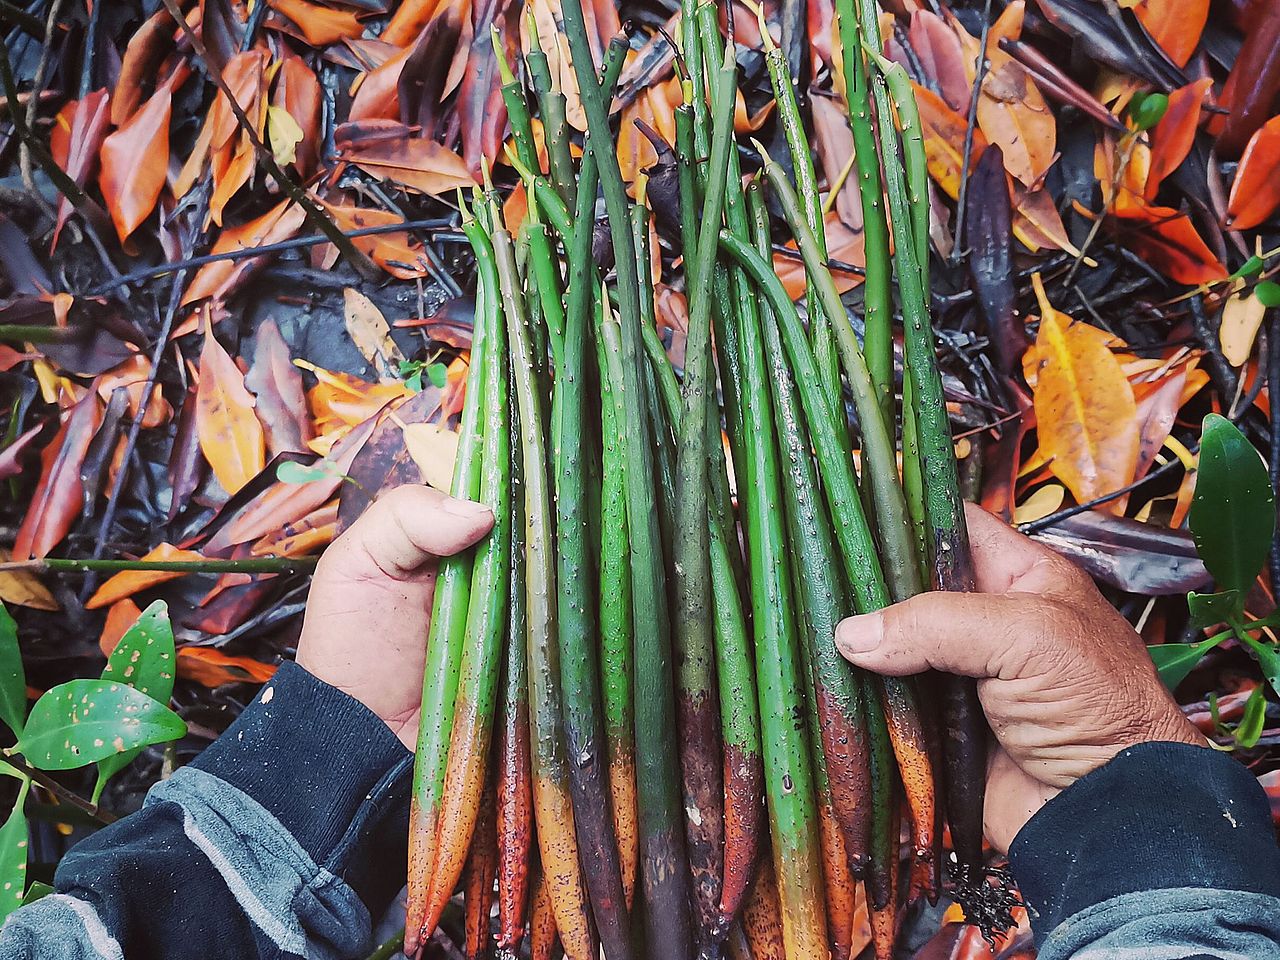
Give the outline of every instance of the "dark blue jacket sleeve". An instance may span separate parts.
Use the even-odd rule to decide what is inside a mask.
[[[191,764],[151,790],[143,809],[74,846],[58,867],[54,894],[12,914],[0,934],[0,958],[140,960],[362,956],[370,951],[371,924],[402,885],[412,757],[385,725],[361,704],[292,664],[285,664],[225,734]]]
[[[1146,743],[1128,749],[1048,802],[1021,830],[1010,849],[1011,867],[1028,906],[1041,960],[1140,956],[1145,960],[1188,960],[1199,957],[1280,958],[1280,858],[1267,800],[1253,776],[1230,756],[1211,749],[1175,743]]]

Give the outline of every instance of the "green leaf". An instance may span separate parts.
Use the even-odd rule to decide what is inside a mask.
[[[425,369],[431,382],[437,388],[442,389],[446,386],[448,378],[448,370],[445,364],[441,363],[432,363]]]
[[[1243,614],[1244,606],[1243,594],[1236,590],[1229,590],[1224,592],[1205,594],[1192,592],[1187,595],[1191,626],[1202,629],[1221,623],[1228,623],[1237,619]]]
[[[28,826],[23,807],[31,782],[26,779],[19,791],[14,807],[0,830],[0,922],[14,910],[23,905],[28,847]]]
[[[1167,96],[1161,93],[1150,93],[1143,96],[1135,95],[1130,105],[1129,113],[1138,131],[1146,131],[1155,126],[1163,117],[1167,111],[1169,102]]]
[[[1233,279],[1251,278],[1257,275],[1265,265],[1265,261],[1257,255],[1253,255],[1246,260],[1235,272],[1230,275],[1228,279]]]
[[[1272,688],[1280,696],[1280,654],[1272,644],[1257,639],[1240,630],[1237,634],[1237,639],[1250,649],[1259,663],[1262,673]]]
[[[1275,506],[1267,469],[1256,449],[1230,421],[1216,414],[1209,414],[1204,421],[1195,493],[1189,516],[1189,523],[1199,555],[1221,590],[1236,590],[1247,593],[1267,558],[1275,524]]]
[[[1161,680],[1172,693],[1207,653],[1226,639],[1229,633],[1225,632],[1200,642],[1192,644],[1170,643],[1148,647],[1148,652],[1158,671]]]
[[[1280,284],[1270,280],[1265,280],[1255,286],[1254,292],[1258,299],[1265,307],[1270,308],[1280,307]]]
[[[186,732],[186,725],[179,716],[163,704],[125,684],[110,680],[83,679],[66,682],[46,692],[33,707],[23,734],[14,749],[22,754],[33,767],[46,770],[72,769],[139,747],[181,738]]]
[[[1241,719],[1234,732],[1235,739],[1238,746],[1247,749],[1254,747],[1260,738],[1264,728],[1266,716],[1266,701],[1263,687],[1258,686],[1253,691],[1246,702]]]
[[[102,678],[127,684],[167,706],[172,695],[176,657],[174,638],[166,603],[158,599],[147,608],[121,638],[108,660]],[[121,753],[113,754],[99,761],[98,778],[91,799],[96,805],[108,780],[125,767],[141,752],[141,747]]]
[[[17,635],[17,625],[2,603],[0,603],[0,718],[13,732],[16,737],[20,738],[27,710],[26,680]]]
[[[277,480],[283,483],[292,484],[304,484],[324,479],[328,479],[341,474],[341,467],[336,462],[322,459],[310,465],[291,461],[284,461],[277,466],[276,473]]]
[[[39,881],[32,881],[25,895],[22,900],[22,906],[29,905],[46,896],[55,892],[55,888],[46,883]]]

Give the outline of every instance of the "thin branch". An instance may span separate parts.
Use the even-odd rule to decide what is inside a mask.
[[[957,197],[957,213],[952,254],[953,263],[968,254],[963,234],[967,192],[978,106],[986,71],[989,65],[987,49],[991,17],[991,0],[985,0],[982,29],[979,41],[979,55],[976,67],[975,80],[970,99],[962,157],[961,179]]]
[[[158,571],[185,574],[220,573],[264,573],[281,574],[304,573],[313,571],[319,556],[298,557],[266,557],[235,559],[207,559],[187,561],[172,561],[80,558],[47,558],[0,563],[0,573],[19,572],[46,573],[50,572],[71,573],[142,571]]]
[[[102,825],[109,825],[119,819],[116,815],[102,809],[87,799],[70,790],[43,772],[33,767],[21,755],[9,753],[4,759],[27,776],[34,782],[50,792],[61,800],[82,811]]]
[[[0,23],[7,23],[22,29],[33,37],[39,39],[43,37],[43,25],[37,17],[7,0],[0,0]]]
[[[164,6],[190,42],[194,52],[208,76],[225,98],[241,129],[252,145],[257,162],[285,191],[320,232],[324,233],[362,277],[373,280],[380,276],[380,271],[370,258],[356,248],[338,226],[314,203],[303,189],[280,167],[271,151],[263,142],[255,126],[249,119],[219,72],[212,66],[208,52],[200,38],[185,18],[176,0],[163,0]]]
[[[403,948],[405,934],[403,929],[381,944],[368,956],[365,960],[390,960],[398,954]]]
[[[325,234],[314,234],[255,247],[249,247],[192,257],[179,261],[165,263],[143,268],[107,281],[92,290],[87,296],[100,296],[123,285],[135,283],[171,273],[176,270],[200,267],[210,263],[225,261],[231,262],[331,242],[331,238]],[[432,218],[369,227],[344,232],[344,237],[353,238],[416,230],[450,230],[453,226],[453,218]]]

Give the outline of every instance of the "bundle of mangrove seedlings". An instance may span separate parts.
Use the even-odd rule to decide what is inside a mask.
[[[491,185],[460,201],[478,272],[474,340],[452,493],[489,504],[497,522],[473,554],[447,560],[440,571],[430,633],[411,822],[408,950],[425,945],[461,885],[469,954],[488,950],[494,896],[498,949],[549,957],[557,940],[570,960],[717,957],[849,958],[860,897],[866,897],[877,956],[889,958],[904,903],[951,883],[973,913],[1000,912],[982,871],[983,728],[971,681],[948,677],[894,678],[863,674],[836,653],[835,624],[928,589],[972,589],[963,514],[929,315],[927,170],[915,103],[903,69],[882,59],[874,0],[837,4],[867,249],[861,343],[828,266],[818,185],[786,62],[766,38],[767,62],[794,174],[733,136],[737,65],[713,4],[686,0],[677,41],[685,101],[676,111],[670,242],[684,275],[689,317],[683,369],[673,368],[655,325],[649,209],[643,182],[629,196],[620,173],[609,107],[627,46],[621,37],[594,63],[579,0],[566,0],[562,11],[588,132],[575,160],[557,75],[536,37],[520,73],[503,63],[504,95],[527,211],[512,224]],[[773,246],[794,240],[808,277],[803,305],[793,302],[773,269]],[[901,314],[906,370],[895,388],[892,323]],[[592,256],[601,199],[613,256]]]

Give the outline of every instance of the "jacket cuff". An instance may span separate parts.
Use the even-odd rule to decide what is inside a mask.
[[[384,722],[359,701],[321,681],[293,662],[284,663],[230,728],[191,764],[240,789],[273,815],[315,862],[352,885],[375,916],[403,883],[403,872],[387,867],[404,863],[413,758]]]
[[[1169,742],[1153,742],[1131,746],[1051,800],[1020,830],[1010,849],[1011,868],[1026,901],[1039,947],[1052,930],[1076,913],[1113,898],[1139,892],[1193,887],[1280,895],[1280,852],[1275,845],[1268,801],[1253,776],[1233,758],[1209,748]]]

